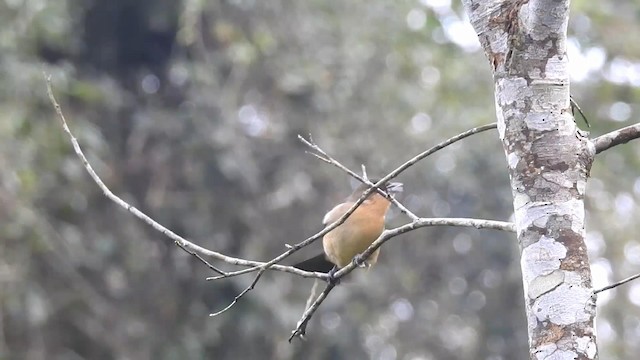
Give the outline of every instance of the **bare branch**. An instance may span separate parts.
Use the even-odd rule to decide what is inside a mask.
[[[612,147],[623,144],[640,137],[640,122],[611,132],[597,137],[594,139],[592,141],[595,146],[596,150],[596,154],[600,153]]]
[[[640,273],[638,273],[620,281],[596,290],[594,290],[594,295],[604,291],[612,289],[627,283],[636,279],[640,278]]]
[[[306,327],[308,323],[312,316],[324,300],[331,290],[335,285],[332,285],[330,289],[328,285],[322,293],[327,293],[321,298],[316,296],[319,285],[319,280],[315,279],[312,289],[306,303],[305,307],[305,311],[301,319],[297,324],[291,335],[287,341],[291,342],[293,338],[297,336],[303,339],[306,333]]]
[[[306,309],[296,327],[292,332],[288,340],[290,343],[294,337],[304,337],[306,331],[306,327],[308,323],[313,315],[335,286],[336,282],[329,282],[323,291],[310,306]]]
[[[237,295],[235,297],[233,301],[224,308],[221,310],[216,312],[209,315],[210,317],[214,317],[219,315],[225,312],[230,309],[246,294],[250,291],[254,289],[255,286],[261,277],[263,273],[264,272],[260,272],[254,279],[250,285]]]
[[[511,232],[515,232],[515,226],[513,223],[497,221],[460,218],[421,218],[410,223],[391,229],[385,230],[359,257],[366,259],[385,242],[399,235],[422,227],[431,226],[443,226],[455,224],[459,226],[473,227],[479,229],[491,229]],[[289,339],[289,343],[296,336],[302,337],[305,335],[306,327],[312,316],[331,291],[335,285],[335,282],[330,282],[324,290],[313,303],[313,304],[306,309]],[[345,276],[354,270],[359,265],[355,262],[351,262],[346,266],[342,268],[334,274],[334,279],[339,279]]]
[[[197,253],[190,250],[185,247],[181,246],[181,244],[177,242],[175,242],[176,246],[177,246],[184,251],[189,254],[195,257],[201,262],[205,264],[207,266],[213,271],[221,275],[222,276],[227,276],[227,273],[220,269],[219,269],[211,264],[205,259],[203,258],[198,254]]]
[[[415,220],[402,226],[414,226],[411,230],[424,227],[439,226],[466,227],[472,227],[478,229],[490,229],[511,232],[515,232],[515,227],[513,223],[507,222],[481,219],[465,218],[418,218]],[[237,276],[258,271],[262,268],[259,266],[231,272],[228,272],[224,275],[207,278],[207,280],[217,280],[225,278]],[[311,274],[314,276],[305,276],[308,278],[315,278],[325,280],[329,279],[325,273],[310,272],[306,274]],[[287,248],[293,248],[295,245],[288,245]],[[267,263],[263,263],[265,266]]]
[[[331,164],[331,161],[330,161],[326,158],[321,155],[318,154],[313,152],[308,151],[304,152],[314,156],[320,160],[327,163]]]
[[[210,258],[222,261],[233,265],[259,267],[266,265],[263,262],[253,261],[227,256],[221,253],[206,249],[195,244],[174,233],[119,197],[111,192],[94,170],[84,154],[77,140],[71,131],[62,110],[53,93],[52,89],[50,76],[45,74],[48,95],[51,102],[55,109],[64,131],[68,136],[76,154],[91,177],[101,190],[106,197],[135,216],[175,242],[175,244],[187,252],[193,255],[214,271],[222,274],[226,274],[225,272],[215,268],[203,258]],[[303,277],[312,278],[326,278],[316,273],[303,271],[290,266],[276,265],[278,266],[271,266],[274,270],[292,273]]]
[[[393,178],[414,164],[428,156],[454,143],[470,136],[474,135],[478,133],[497,128],[497,122],[470,129],[453,137],[448,139],[425,151],[415,156],[411,159],[407,161],[391,173],[389,179]]]
[[[471,129],[446,140],[427,150],[413,157],[401,165],[386,176],[376,184],[384,183],[396,177],[405,170],[426,157],[452,144],[465,138],[488,130],[497,128],[496,122]],[[298,138],[305,144],[321,155],[315,154],[316,157],[337,167],[346,172],[353,177],[362,182],[371,186],[371,183],[343,165],[329,155],[314,142],[310,135],[308,140],[298,134]],[[383,190],[376,188],[376,191],[394,203],[401,211],[407,215],[414,221],[419,218],[394,198],[385,193]],[[364,194],[368,195],[369,191]]]

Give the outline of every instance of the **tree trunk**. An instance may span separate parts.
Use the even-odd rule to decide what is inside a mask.
[[[597,351],[594,326],[595,310],[595,299],[592,295],[591,274],[584,237],[584,198],[587,178],[596,150],[584,133],[576,127],[570,106],[568,61],[565,48],[569,1],[534,0],[496,1],[464,0],[464,4],[493,70],[495,85],[495,99],[499,133],[503,144],[511,180],[517,235],[521,251],[521,262],[531,359],[597,359]]]

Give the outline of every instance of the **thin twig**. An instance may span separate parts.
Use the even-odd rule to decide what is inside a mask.
[[[324,162],[331,164],[331,161],[324,157],[320,155],[313,152],[307,151],[304,152],[306,153],[315,156],[315,157]]]
[[[317,279],[313,281],[315,282],[314,283],[310,292],[310,294],[305,305],[305,309],[308,309],[312,303],[312,302],[316,296],[318,286],[319,286],[320,281]]]
[[[207,266],[213,271],[217,273],[221,276],[227,276],[227,273],[209,263],[206,259],[202,258],[199,254],[188,249],[177,242],[175,242],[176,246],[177,246],[184,251],[189,254],[195,257]]]
[[[588,128],[589,127],[590,129],[591,126],[587,118],[582,110],[575,100],[574,101],[573,96],[570,95],[570,102],[572,110],[572,114],[573,113],[573,109],[577,109],[579,113],[582,117]]]
[[[474,135],[478,133],[497,128],[497,122],[470,129],[453,137],[448,139],[425,151],[415,156],[411,159],[407,161],[400,166],[384,178],[388,177],[387,181],[395,177],[405,170],[419,161],[432,154],[454,143],[470,136]]]
[[[594,291],[594,295],[604,291],[612,289],[627,283],[636,279],[640,278],[640,273],[638,273],[620,281],[606,286],[602,288],[595,290]]]
[[[439,226],[466,227],[470,227],[478,229],[490,229],[511,232],[515,232],[513,223],[507,222],[481,219],[465,218],[417,218],[416,220],[407,224],[408,225],[414,225],[416,229],[424,227]],[[219,280],[225,278],[233,277],[254,272],[259,271],[261,266],[236,271],[228,272],[223,276],[208,277],[207,280]],[[309,272],[315,276],[306,276],[323,280],[329,279],[325,273],[315,272]],[[293,248],[295,245],[288,245],[287,248]],[[268,263],[262,263],[265,265]]]
[[[290,343],[294,337],[299,337],[303,338],[306,332],[306,328],[309,321],[313,315],[335,286],[336,282],[329,282],[323,291],[313,303],[306,309],[296,327],[292,332],[288,340]]]
[[[258,276],[255,277],[251,284],[244,289],[244,290],[234,297],[234,300],[224,308],[221,310],[214,313],[209,314],[210,317],[215,317],[227,311],[233,307],[245,294],[254,289],[255,286],[261,277],[263,273],[258,273]]]

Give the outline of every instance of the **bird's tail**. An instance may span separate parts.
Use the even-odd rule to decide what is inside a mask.
[[[315,272],[321,272],[326,273],[330,271],[334,266],[334,264],[327,260],[324,254],[320,254],[316,256],[293,265],[293,267],[297,268],[304,271]]]

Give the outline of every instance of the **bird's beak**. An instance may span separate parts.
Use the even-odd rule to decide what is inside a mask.
[[[399,182],[391,182],[387,184],[386,188],[386,192],[392,195],[403,192],[403,184]]]

